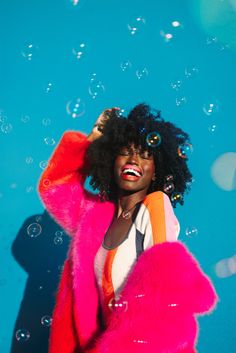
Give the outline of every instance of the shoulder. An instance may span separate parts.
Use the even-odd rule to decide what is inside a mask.
[[[159,204],[163,202],[168,203],[170,204],[170,200],[168,196],[168,195],[161,191],[155,191],[157,192],[153,192],[147,195],[143,201],[144,204],[146,205],[150,205],[159,203]]]

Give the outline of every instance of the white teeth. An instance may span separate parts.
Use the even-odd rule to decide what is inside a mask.
[[[125,174],[132,173],[136,176],[140,177],[141,175],[138,171],[130,168],[126,168],[128,169],[124,169],[123,172]]]

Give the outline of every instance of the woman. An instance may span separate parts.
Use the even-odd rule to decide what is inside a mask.
[[[183,205],[183,196],[192,177],[187,165],[183,145],[189,142],[188,134],[160,117],[160,111],[153,112],[146,104],[140,104],[133,109],[126,118],[120,116],[118,108],[108,109],[100,115],[88,137],[80,132],[66,132],[61,140],[41,178],[39,187],[41,198],[47,209],[55,219],[72,237],[71,245],[61,278],[54,313],[50,341],[50,353],[73,353],[77,352],[102,353],[151,353],[194,352],[197,336],[197,328],[196,315],[208,312],[214,308],[217,298],[212,284],[183,244],[176,241],[179,233],[179,225],[172,208],[178,200]],[[87,175],[91,176],[90,185],[99,191],[98,195],[89,192],[82,187]]]

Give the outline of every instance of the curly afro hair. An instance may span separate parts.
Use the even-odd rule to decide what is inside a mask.
[[[94,190],[98,189],[101,199],[117,201],[117,187],[114,180],[113,169],[114,162],[122,147],[128,146],[132,143],[143,151],[147,151],[154,156],[155,170],[156,180],[151,183],[148,193],[161,190],[160,191],[166,192],[175,208],[177,202],[183,205],[184,201],[184,193],[189,190],[192,179],[192,175],[189,170],[187,164],[187,155],[180,154],[181,146],[186,144],[187,148],[191,146],[188,134],[183,131],[170,122],[165,122],[161,117],[161,112],[150,108],[147,104],[139,104],[130,111],[127,117],[121,116],[116,110],[112,110],[104,127],[102,136],[90,144],[86,157],[90,167],[88,173],[91,178],[90,184]],[[149,142],[147,137],[156,132],[161,136],[161,142],[157,147],[152,147]]]

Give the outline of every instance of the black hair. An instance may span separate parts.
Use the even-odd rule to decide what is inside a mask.
[[[192,179],[192,175],[188,168],[186,149],[191,149],[191,143],[188,134],[170,122],[167,122],[162,119],[160,111],[151,109],[147,104],[138,104],[129,113],[127,117],[122,116],[115,109],[110,112],[109,118],[104,126],[102,136],[91,143],[87,152],[86,157],[89,167],[90,184],[94,190],[98,190],[102,198],[113,201],[117,200],[117,187],[114,180],[113,170],[114,162],[122,147],[128,146],[132,143],[143,150],[148,150],[149,153],[153,155],[155,166],[155,173],[156,179],[151,184],[148,193],[160,190],[166,193],[170,198],[174,207],[178,201],[181,205],[184,203],[184,193],[189,190]],[[157,135],[157,139],[161,143],[157,146],[152,145],[153,139],[147,140],[152,133]]]

